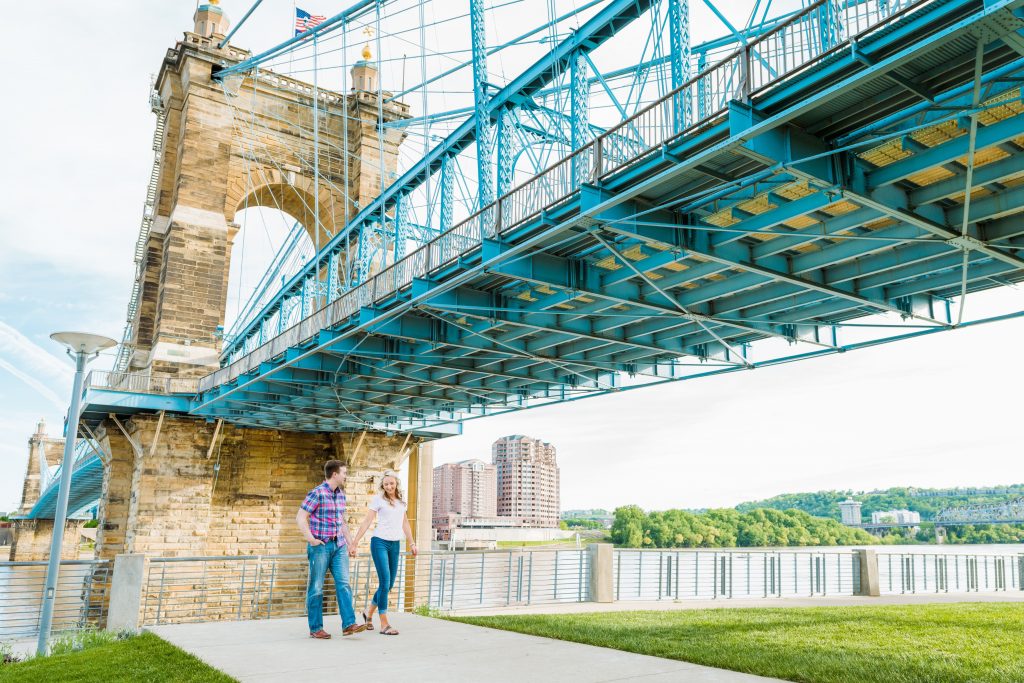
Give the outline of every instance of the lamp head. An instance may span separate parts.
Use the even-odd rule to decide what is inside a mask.
[[[71,353],[82,353],[90,355],[112,347],[118,343],[114,340],[104,336],[78,332],[57,332],[50,335],[51,339],[62,345]]]

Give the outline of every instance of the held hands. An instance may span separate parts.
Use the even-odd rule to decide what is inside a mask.
[[[416,544],[412,543],[410,548],[411,552],[414,557],[418,555],[418,548]]]
[[[348,554],[350,558],[355,558],[357,554],[357,550],[355,546],[355,544],[349,544],[348,553]]]

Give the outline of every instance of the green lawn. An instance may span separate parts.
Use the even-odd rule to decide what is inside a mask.
[[[674,659],[784,679],[812,683],[1024,682],[1024,603],[963,603],[934,605],[692,610],[453,618],[458,621]]]
[[[79,683],[111,683],[123,681],[154,683],[164,682],[185,683],[231,683],[234,679],[210,667],[191,655],[171,645],[153,634],[144,633],[136,637],[93,647],[82,651],[34,659],[15,664],[0,665],[0,682],[72,681]]]
[[[576,548],[576,541],[573,536],[572,538],[558,539],[538,541],[497,541],[497,547],[501,549],[521,547],[544,546],[563,546]],[[607,536],[591,536],[581,535],[581,544],[586,545],[593,543],[604,543],[608,542]]]

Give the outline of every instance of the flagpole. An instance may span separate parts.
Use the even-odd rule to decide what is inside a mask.
[[[297,23],[298,19],[297,10],[297,5],[295,0],[293,0],[293,22],[292,26],[293,32],[293,36],[298,35],[297,30]],[[289,76],[293,76],[293,51],[289,49]]]
[[[319,309],[320,289],[320,227],[319,204],[319,102],[318,75],[318,36],[314,32],[313,37],[314,54],[313,59],[313,110],[314,180],[313,188],[314,198],[314,211],[316,259],[315,269],[317,305],[315,309]]]

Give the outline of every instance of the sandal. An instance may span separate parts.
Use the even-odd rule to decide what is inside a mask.
[[[399,632],[391,626],[389,625],[380,630],[380,635],[399,635]]]
[[[375,629],[371,621],[367,616],[366,612],[362,612],[362,616],[364,620],[366,626],[365,630],[371,631]]]

